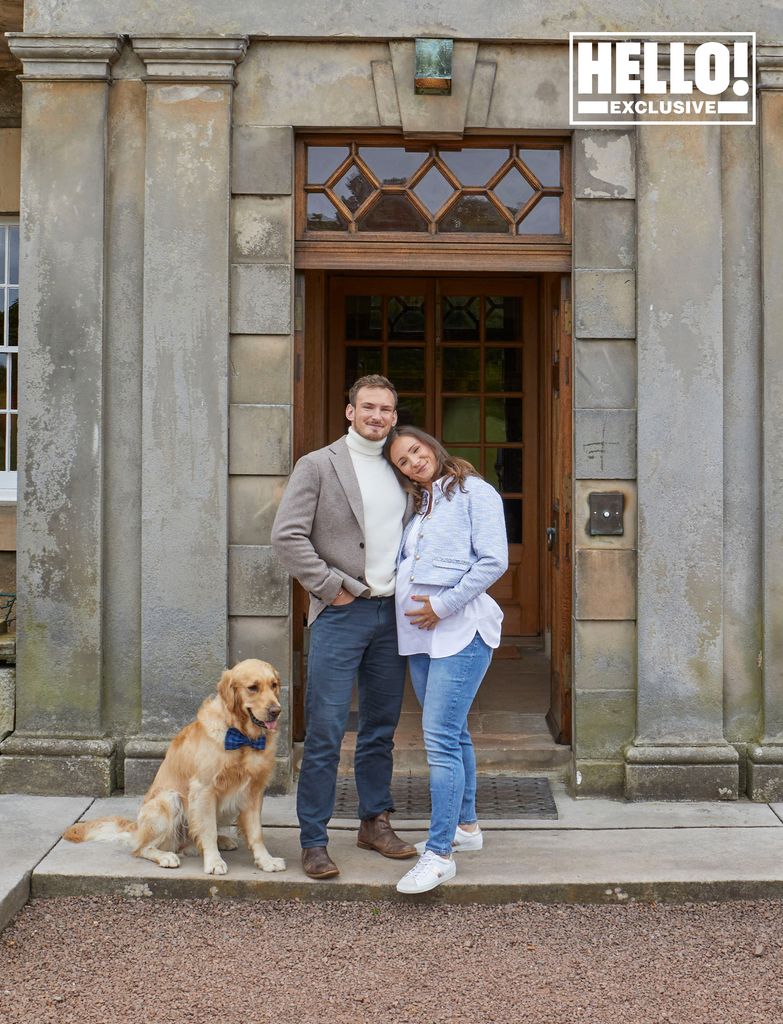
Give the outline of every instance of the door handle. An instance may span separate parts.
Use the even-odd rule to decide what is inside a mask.
[[[555,542],[557,534],[557,528],[552,526],[545,529],[547,549],[551,552],[554,548]]]

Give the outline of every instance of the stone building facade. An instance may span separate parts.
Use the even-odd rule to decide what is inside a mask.
[[[21,367],[17,542],[18,640],[15,726],[0,746],[0,788],[5,791],[106,793],[143,790],[171,735],[188,720],[227,662],[260,655],[280,667],[290,708],[293,640],[291,584],[272,557],[269,529],[297,448],[299,348],[304,312],[315,301],[306,274],[315,250],[301,245],[300,138],[444,141],[560,140],[570,156],[568,244],[477,252],[475,272],[559,274],[571,284],[573,448],[566,461],[573,567],[567,693],[573,716],[573,790],[640,798],[783,799],[783,295],[779,286],[783,244],[783,15],[768,6],[752,14],[758,42],[758,126],[654,125],[614,129],[568,127],[568,31],[638,28],[637,8],[623,0],[601,5],[600,23],[568,0],[549,3],[545,20],[530,5],[432,4],[208,3],[204,0],[162,7],[135,0],[27,0],[23,30],[9,40],[21,66]],[[453,89],[449,97],[413,94],[414,41],[418,37],[454,38]],[[650,32],[736,30],[732,4],[672,5],[648,15]],[[587,528],[590,493],[623,493],[625,529],[621,536],[593,536]],[[285,715],[277,785],[289,785],[292,765],[291,715]],[[399,271],[422,266],[413,242]],[[373,268],[390,275],[394,256],[385,250]],[[451,257],[445,251],[427,266],[445,274]],[[336,241],[330,250],[335,272],[345,265]]]

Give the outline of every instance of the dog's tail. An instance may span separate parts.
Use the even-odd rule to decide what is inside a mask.
[[[67,829],[63,834],[63,838],[74,843],[78,843],[87,841],[120,842],[134,842],[137,827],[137,823],[129,819],[118,817],[108,817],[88,821],[78,822]]]

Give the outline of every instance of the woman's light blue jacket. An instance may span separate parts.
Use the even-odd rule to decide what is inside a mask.
[[[502,499],[496,490],[480,477],[470,476],[464,480],[464,492],[457,486],[448,500],[436,484],[433,489],[434,501],[421,526],[409,582],[441,586],[449,589],[438,595],[438,602],[450,615],[455,613],[494,584],[508,567],[508,547]],[[405,529],[398,559],[398,568],[407,536],[417,520],[415,515]]]

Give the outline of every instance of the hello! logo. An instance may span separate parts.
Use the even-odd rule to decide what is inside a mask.
[[[569,36],[570,126],[633,124],[756,124],[756,33],[651,33],[571,32]]]

